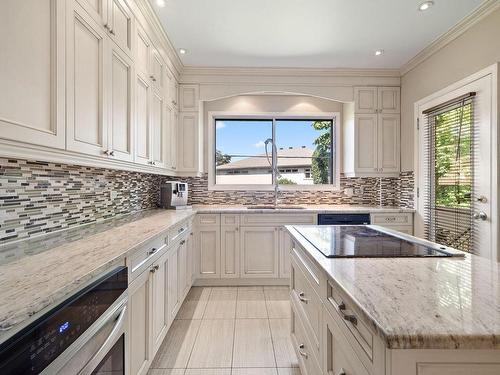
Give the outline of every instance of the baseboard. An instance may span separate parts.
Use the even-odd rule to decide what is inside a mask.
[[[225,278],[223,279],[198,279],[194,282],[193,286],[288,286],[290,282],[288,278],[286,279],[266,278],[244,279],[235,279]]]

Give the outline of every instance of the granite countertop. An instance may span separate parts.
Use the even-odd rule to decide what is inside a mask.
[[[413,213],[415,209],[387,206],[360,206],[338,205],[291,205],[291,207],[305,207],[303,208],[288,208],[266,209],[254,209],[250,206],[238,205],[194,205],[193,208],[199,213],[283,213],[356,213]],[[282,207],[287,205],[278,205]]]
[[[390,349],[500,349],[500,263],[470,254],[455,258],[326,258],[291,226],[286,226],[291,234],[322,268],[327,274],[355,303],[356,309],[372,326]],[[410,240],[416,240],[413,236],[401,235]]]
[[[4,257],[0,264],[0,343],[24,325],[34,315],[41,312],[46,308],[62,301],[74,293],[89,281],[116,265],[121,264],[129,252],[183,220],[195,215],[196,211],[192,210],[166,211],[157,209],[124,216],[98,224],[87,225],[41,237],[6,245],[0,246],[0,254],[7,250],[13,254],[16,250],[25,256]]]

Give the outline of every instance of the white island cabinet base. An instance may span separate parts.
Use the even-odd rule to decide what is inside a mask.
[[[457,263],[445,263],[443,258],[413,259],[412,267],[433,273],[437,268],[453,265],[455,270],[486,273],[491,285],[482,282],[489,297],[471,295],[474,301],[488,297],[480,306],[467,308],[467,296],[463,295],[462,306],[455,308],[463,312],[461,317],[441,305],[447,301],[421,298],[417,294],[426,292],[425,285],[416,286],[415,293],[396,299],[391,298],[392,292],[407,293],[402,276],[386,267],[398,259],[328,259],[316,250],[291,226],[286,226],[292,237],[291,260],[292,340],[303,375],[500,375],[500,328],[498,324],[498,297],[499,265],[478,257],[461,259]],[[436,304],[436,311],[441,311],[441,316],[426,317],[423,305],[411,313],[398,304],[405,298],[422,300],[422,304]],[[461,280],[450,280],[451,275],[442,273],[443,288],[449,288],[450,295],[466,285]],[[452,316],[459,320],[456,325],[432,327],[432,322],[445,321]],[[361,291],[352,285],[357,280],[362,283],[369,281]],[[391,274],[385,274],[383,283],[376,275],[384,268]],[[384,283],[387,278],[395,278],[391,291]],[[407,279],[418,279],[409,270],[403,269]],[[490,318],[490,323],[486,328],[481,323],[486,313]],[[396,314],[392,321],[388,314]],[[426,280],[415,280],[422,284]],[[447,262],[457,262],[448,258]],[[321,331],[318,338],[318,325]]]

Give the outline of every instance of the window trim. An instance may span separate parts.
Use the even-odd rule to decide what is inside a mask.
[[[258,184],[254,185],[248,184],[239,185],[225,184],[216,184],[215,167],[215,134],[216,128],[215,123],[216,119],[252,119],[257,120],[268,119],[311,120],[309,119],[328,120],[333,122],[334,140],[334,156],[335,160],[334,167],[334,184],[304,185],[280,185],[280,190],[285,191],[340,191],[340,177],[341,119],[341,112],[303,112],[299,113],[291,112],[268,112],[246,113],[226,111],[210,111],[208,114],[208,190],[233,191],[274,191],[274,184]]]

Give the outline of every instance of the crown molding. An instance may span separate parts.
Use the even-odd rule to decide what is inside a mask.
[[[163,41],[166,47],[166,52],[173,66],[177,70],[177,74],[179,77],[184,69],[184,66],[173,44],[169,38],[163,25],[158,16],[152,7],[148,0],[135,0],[135,2],[142,14],[149,22],[154,28],[157,33],[163,37]]]
[[[471,13],[460,21],[454,26],[426,47],[401,67],[400,72],[401,76],[406,74],[424,61],[468,30],[474,25],[494,11],[500,8],[500,0],[486,0]]]
[[[251,67],[207,67],[185,66],[182,73],[183,76],[191,75],[202,76],[227,76],[231,77],[238,76],[262,77],[266,76],[271,77],[295,77],[299,76],[306,77],[400,77],[400,73],[399,69],[371,69],[327,68],[290,68],[268,67],[255,68]]]

